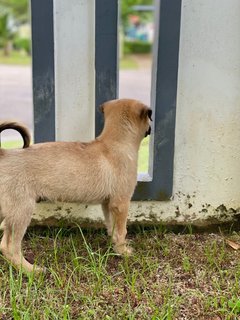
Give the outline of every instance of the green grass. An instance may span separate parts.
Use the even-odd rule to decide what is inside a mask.
[[[138,165],[138,172],[144,173],[148,172],[149,152],[149,137],[147,137],[142,141],[139,152]]]
[[[128,55],[130,56],[125,56],[121,59],[120,60],[120,69],[136,69],[138,68],[138,64],[136,60],[136,59],[133,58],[135,57]]]
[[[0,64],[15,65],[30,65],[31,63],[31,57],[27,55],[22,55],[20,52],[16,51],[12,51],[11,55],[9,56],[4,56],[3,52],[4,51],[0,50]]]
[[[31,58],[30,56],[21,54],[21,52],[17,51],[12,51],[11,55],[9,56],[4,56],[3,52],[4,51],[0,50],[0,64],[17,65],[30,65],[31,63]],[[136,69],[138,68],[138,64],[135,58],[133,57],[129,55],[130,56],[124,56],[120,61],[120,69]]]
[[[3,140],[1,143],[1,147],[4,148],[8,149],[15,148],[21,148],[23,144],[22,140],[8,141]]]
[[[11,56],[4,56],[3,51],[4,50],[0,50],[0,64],[15,65],[30,65],[31,63],[31,56],[25,55],[18,51],[12,51],[10,55]],[[120,59],[120,69],[136,69],[138,68],[138,64],[134,56],[128,55],[127,55]]]
[[[0,319],[37,319],[104,319],[108,320],[129,319],[152,319],[156,320],[195,319],[215,319],[234,320],[240,318],[240,253],[226,246],[222,234],[175,234],[167,232],[162,227],[148,228],[141,227],[137,229],[130,228],[129,236],[136,253],[131,257],[120,257],[114,254],[111,245],[104,230],[65,229],[50,228],[46,229],[29,229],[24,241],[24,249],[25,255],[29,260],[33,260],[33,255],[37,264],[47,267],[47,273],[39,276],[31,275],[26,276],[21,271],[17,273],[0,255]],[[227,235],[236,241],[240,241],[240,233]]]

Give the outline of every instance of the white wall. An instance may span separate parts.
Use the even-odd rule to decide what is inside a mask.
[[[228,207],[240,207],[240,78],[240,0],[183,0],[180,47],[177,106],[174,187],[175,192],[179,191],[191,194],[195,191],[199,204],[208,203],[216,206],[223,204]]]
[[[240,0],[182,0],[182,13],[180,47],[178,83],[174,169],[174,195],[172,201],[164,202],[146,202],[132,203],[130,214],[130,221],[159,221],[171,223],[209,223],[222,220],[231,219],[240,206]],[[57,137],[61,139],[71,139],[77,136],[88,138],[93,134],[94,79],[93,60],[94,56],[93,25],[93,1],[67,0],[55,0],[55,7],[56,15],[55,26],[57,83],[57,116],[58,122]],[[61,209],[49,210],[49,218],[55,219],[55,215],[63,218],[67,216],[76,222],[86,218],[98,219],[102,217],[99,207],[87,207],[75,204],[64,204]],[[40,221],[45,220],[42,216],[46,214],[46,204],[42,204],[35,218]],[[66,132],[65,127],[72,129]]]

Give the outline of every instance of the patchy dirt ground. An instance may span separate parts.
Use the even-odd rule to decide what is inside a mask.
[[[39,276],[25,275],[14,270],[0,256],[0,319],[134,319],[175,319],[180,320],[209,319],[213,320],[240,319],[240,250],[235,250],[226,243],[226,239],[230,239],[235,243],[240,243],[240,233],[232,232],[226,234],[218,233],[173,233],[167,232],[162,227],[150,228],[130,229],[129,239],[136,252],[132,257],[121,258],[113,253],[110,242],[103,230],[95,230],[81,231],[81,229],[68,230],[64,229],[33,229],[29,231],[24,242],[24,251],[29,260],[34,260],[41,265],[45,265],[48,269],[47,273]]]

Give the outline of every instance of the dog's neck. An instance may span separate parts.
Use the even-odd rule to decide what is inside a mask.
[[[139,150],[140,144],[143,138],[139,136],[139,132],[135,132],[137,131],[133,129],[134,128],[127,126],[124,131],[121,127],[121,131],[118,127],[109,126],[105,124],[105,125],[102,132],[97,138],[98,141],[103,141],[108,144],[115,145],[119,145],[119,144],[127,146],[128,145],[133,149]]]

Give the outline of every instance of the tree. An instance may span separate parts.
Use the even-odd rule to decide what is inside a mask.
[[[121,8],[121,15],[122,23],[124,27],[128,24],[128,16],[131,14],[136,14],[135,10],[134,12],[133,10],[133,6],[138,5],[152,5],[154,2],[154,0],[120,0]],[[145,15],[145,13],[141,12],[142,13],[138,12],[138,15]]]
[[[25,23],[27,22],[29,18],[28,11],[28,7],[29,1],[27,0],[0,0],[0,7],[7,9],[11,14],[18,25],[19,24]]]
[[[12,45],[12,41],[14,37],[15,34],[13,24],[9,23],[13,20],[15,25],[20,25],[28,21],[28,0],[0,0],[0,43],[3,48],[4,52],[4,55],[9,55],[11,51]]]
[[[0,6],[1,11],[0,20],[0,45],[3,47],[4,55],[7,56],[10,54],[11,48],[11,41],[13,38],[14,34],[9,24],[9,13],[7,10],[3,10]]]

